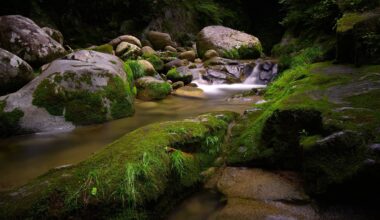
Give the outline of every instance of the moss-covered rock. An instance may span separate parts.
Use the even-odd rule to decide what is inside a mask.
[[[200,181],[200,172],[208,167],[219,154],[221,143],[230,123],[236,117],[235,113],[222,112],[218,113],[207,114],[188,120],[159,123],[146,126],[127,134],[108,146],[103,150],[77,165],[71,167],[53,170],[20,188],[0,194],[0,215],[5,218],[66,218],[86,216],[87,217],[108,218],[122,215],[125,219],[143,215],[150,217],[163,216],[162,209],[154,211],[164,201],[172,201],[169,205],[179,200],[182,189],[193,185]],[[173,196],[167,198],[168,194]]]
[[[237,125],[232,130],[232,134],[229,144],[228,163],[236,163],[302,170],[308,192],[315,195],[332,195],[338,191],[339,186],[346,185],[345,190],[349,190],[352,181],[360,182],[360,177],[369,181],[369,173],[375,179],[380,179],[370,166],[365,166],[365,160],[373,161],[376,157],[369,152],[367,145],[374,142],[378,143],[380,116],[378,112],[379,105],[377,97],[380,90],[379,78],[380,66],[367,66],[360,68],[355,68],[351,66],[335,65],[328,63],[319,63],[311,65],[299,65],[282,73],[282,75],[267,88],[264,96],[269,101],[263,104],[255,105],[256,110],[246,114],[243,118],[237,121]],[[359,189],[361,192],[369,190],[364,187]],[[371,188],[375,192],[377,188]]]
[[[378,8],[372,11],[362,13],[352,12],[344,14],[343,17],[338,20],[337,25],[337,60],[340,62],[347,62],[354,63],[358,65],[369,64],[379,64],[380,62],[379,55],[380,57],[380,46],[379,42],[380,38],[379,31],[380,33],[380,13]]]
[[[23,112],[18,109],[14,109],[14,110],[9,112],[5,111],[6,106],[6,102],[4,101],[0,101],[0,137],[5,137],[21,133],[20,130],[19,121],[22,116],[23,116]]]
[[[144,53],[142,57],[151,63],[154,67],[156,71],[162,71],[164,68],[164,63],[157,55],[148,53]]]
[[[163,80],[159,80],[153,77],[141,77],[143,78],[139,78],[136,82],[137,94],[137,98],[148,101],[151,100],[160,100],[165,98],[171,93],[172,89],[171,85]]]
[[[197,36],[197,44],[198,56],[203,57],[206,52],[211,49],[215,50],[221,55],[227,58],[239,58],[243,59],[252,58],[259,58],[262,54],[262,47],[259,39],[251,35],[235,30],[221,26],[208,26],[203,29]]]
[[[179,72],[177,68],[172,68],[172,69],[168,71],[167,76],[166,74],[167,79],[172,80],[170,81],[175,82],[182,81],[186,85],[192,82],[193,76],[191,72],[180,71]]]
[[[134,98],[133,89],[133,74],[131,70],[126,68],[121,60],[114,56],[93,51],[81,50],[68,55],[49,64],[41,74],[26,86],[16,92],[4,97],[0,97],[0,100],[6,101],[7,111],[11,111],[18,109],[24,113],[19,125],[24,130],[31,132],[43,132],[55,130],[62,130],[71,129],[76,125],[83,125],[95,123],[99,123],[132,115],[134,113],[133,102]]]

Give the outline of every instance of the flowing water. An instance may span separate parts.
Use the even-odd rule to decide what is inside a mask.
[[[260,100],[259,96],[252,99],[234,100],[227,101],[227,98],[242,91],[263,86],[253,85],[234,84],[236,85],[199,85],[205,92],[206,97],[203,99],[196,99],[174,96],[170,96],[166,99],[158,102],[144,102],[137,100],[135,104],[136,112],[133,117],[117,120],[102,124],[77,128],[71,132],[61,133],[49,133],[18,136],[6,139],[0,140],[0,190],[5,190],[21,185],[55,167],[77,163],[85,159],[128,132],[145,125],[155,122],[181,119],[201,114],[206,112],[228,110],[241,113],[246,109],[254,102]]]

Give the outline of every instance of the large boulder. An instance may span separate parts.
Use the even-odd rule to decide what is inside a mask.
[[[369,64],[379,64],[380,62],[380,10],[378,9],[373,11],[362,13],[345,13],[342,18],[338,20],[337,25],[337,61],[344,63],[354,63],[358,65]]]
[[[159,80],[153,77],[147,76],[148,77],[143,77],[138,79],[136,83],[137,91],[137,98],[147,101],[154,100],[160,100],[165,98],[171,93],[172,89],[170,84],[162,80]]]
[[[155,31],[150,31],[147,33],[147,37],[151,44],[153,45],[154,49],[161,50],[165,48],[166,46],[170,46],[174,47],[175,45],[175,44],[172,40],[170,35],[169,34]]]
[[[203,57],[207,51],[211,49],[217,51],[221,56],[229,58],[257,58],[261,56],[262,52],[262,47],[259,39],[254,36],[229,28],[221,26],[208,26],[201,30],[201,32],[197,36],[197,44],[198,56]]]
[[[81,50],[54,61],[46,67],[42,73],[36,78],[17,92],[6,96],[0,97],[0,101],[4,102],[4,112],[11,112],[17,110],[21,111],[23,115],[16,123],[24,132],[45,132],[57,130],[66,130],[71,129],[76,125],[83,125],[95,123],[99,123],[118,118],[129,116],[133,114],[133,87],[132,89],[133,78],[132,73],[125,74],[123,62],[115,56],[98,52],[85,50]]]
[[[7,51],[0,48],[0,95],[9,94],[7,93],[15,92],[34,78],[33,70],[31,66],[23,60],[17,56]]]
[[[116,48],[116,55],[117,55],[124,59],[134,59],[141,55],[142,55],[141,49],[137,46],[133,44],[126,42],[122,41]]]
[[[18,15],[11,15],[7,16],[0,16],[0,47],[5,49],[15,54],[21,58],[29,63],[38,65],[47,63],[59,57],[64,56],[66,52],[62,45],[58,42],[52,38],[41,28],[37,25],[31,20],[25,17]]]

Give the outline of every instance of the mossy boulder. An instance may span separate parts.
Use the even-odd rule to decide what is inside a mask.
[[[193,76],[191,72],[186,70],[189,70],[186,68],[172,68],[172,69],[168,71],[167,76],[166,74],[167,79],[171,80],[172,82],[176,82],[181,81],[186,85],[192,82]]]
[[[126,42],[123,41],[117,46],[115,51],[118,56],[125,60],[128,59],[135,59],[139,56],[142,55],[141,49],[137,46],[133,44]]]
[[[372,11],[362,13],[352,12],[344,14],[343,17],[338,20],[337,25],[337,59],[339,62],[354,63],[357,65],[370,64],[379,64],[380,62],[380,17],[380,8]]]
[[[5,137],[20,133],[20,129],[19,122],[20,118],[23,116],[23,112],[18,109],[15,109],[11,111],[5,111],[6,107],[6,102],[4,101],[0,101],[0,137]]]
[[[171,93],[172,89],[171,85],[163,80],[159,80],[153,77],[145,77],[139,78],[136,82],[137,94],[137,98],[147,101],[152,100],[160,100],[165,98]]]
[[[4,95],[16,91],[29,82],[34,78],[33,70],[31,66],[23,60],[17,56],[7,51],[0,48],[0,95]]]
[[[156,71],[162,71],[164,68],[164,63],[161,58],[154,54],[148,53],[143,53],[142,57],[151,63],[154,67]]]
[[[146,126],[138,129],[122,137],[86,160],[74,166],[53,170],[23,186],[9,192],[0,193],[0,215],[4,218],[12,219],[19,218],[79,218],[83,216],[91,218],[110,218],[121,215],[123,219],[144,215],[148,218],[156,218],[165,214],[162,208],[176,204],[187,187],[193,186],[201,180],[201,172],[209,167],[212,162],[220,153],[220,147],[229,126],[237,114],[229,112],[220,112],[202,115],[188,120],[159,123]]]
[[[242,59],[257,58],[262,55],[262,47],[259,39],[254,36],[229,28],[221,26],[208,26],[201,30],[201,31],[197,36],[197,48],[199,57],[204,57],[205,53],[209,50],[214,50],[218,52],[221,56],[228,58]]]
[[[31,132],[45,132],[55,130],[64,130],[71,129],[76,125],[84,125],[104,122],[110,120],[129,116],[133,114],[133,76],[131,72],[126,73],[124,70],[124,65],[122,61],[114,56],[93,51],[81,50],[54,61],[36,78],[17,92],[0,98],[2,100],[6,102],[6,109],[8,112],[18,109],[23,112],[23,116],[20,121],[19,126],[24,130]]]
[[[66,52],[62,45],[49,36],[48,34],[31,20],[25,17],[18,15],[11,15],[7,16],[0,16],[0,47],[9,51],[15,54],[24,60],[31,64],[41,65],[49,62],[59,57],[65,56]]]
[[[304,162],[303,163],[303,175],[307,183],[306,186],[309,193],[314,194],[322,194],[328,192],[329,187],[343,184],[357,175],[364,166],[364,162],[366,158],[367,149],[365,138],[359,133],[351,131],[341,131],[332,134],[324,138],[317,139],[311,138],[308,143],[304,141],[302,142]]]

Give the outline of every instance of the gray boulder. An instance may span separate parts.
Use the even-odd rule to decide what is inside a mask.
[[[29,82],[34,78],[33,70],[31,66],[23,60],[17,56],[5,50],[0,48],[0,95],[11,93],[16,91]]]
[[[83,125],[103,122],[114,119],[129,116],[133,114],[133,102],[132,79],[129,79],[123,68],[123,62],[118,58],[112,55],[93,51],[81,50],[54,61],[36,78],[17,92],[1,97],[0,100],[4,104],[3,112],[11,112],[17,110],[22,112],[22,117],[15,123],[25,132],[47,132],[65,130],[69,130],[75,127],[75,125]]]
[[[64,39],[63,35],[60,31],[47,27],[43,27],[42,30],[44,30],[49,36],[62,45],[63,45],[64,41]]]
[[[228,58],[244,59],[253,58],[257,58],[261,56],[262,52],[262,47],[259,39],[254,36],[229,28],[222,26],[208,26],[201,30],[201,31],[197,36],[197,44],[198,56],[203,57],[208,50],[214,50],[218,52],[222,56]]]
[[[62,45],[58,42],[52,38],[41,28],[37,25],[31,20],[25,17],[18,15],[11,15],[7,16],[0,16],[0,47],[5,49],[15,54],[21,58],[29,63],[38,65],[47,63],[59,57],[64,56],[66,52]]]

